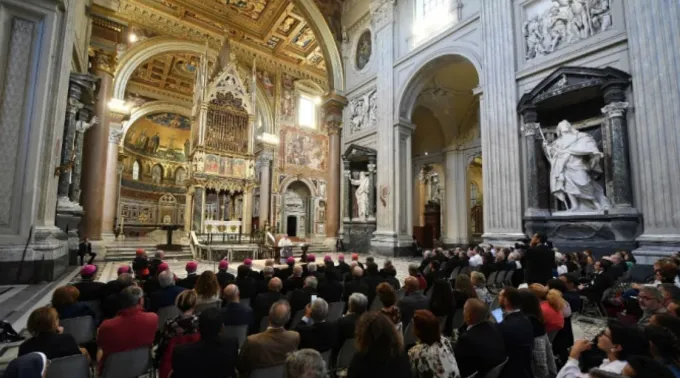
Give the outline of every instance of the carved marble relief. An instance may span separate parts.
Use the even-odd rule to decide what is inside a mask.
[[[525,55],[526,59],[530,60],[553,53],[560,48],[587,38],[606,30],[612,26],[611,5],[611,0],[553,0],[549,8],[541,13],[529,18],[523,25],[523,30],[526,48]]]
[[[373,90],[365,94],[350,101],[349,105],[350,117],[350,133],[355,133],[368,128],[375,127],[377,122],[377,90],[373,88]]]

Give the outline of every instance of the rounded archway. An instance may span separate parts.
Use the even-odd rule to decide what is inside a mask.
[[[440,241],[445,245],[464,245],[472,241],[472,233],[469,228],[471,208],[469,204],[469,164],[470,156],[481,153],[480,106],[478,92],[480,77],[478,64],[464,56],[450,54],[437,57],[422,64],[413,74],[400,98],[399,107],[400,118],[412,124],[414,130],[411,136],[410,151],[404,151],[405,159],[411,159],[412,176],[411,188],[410,209],[406,212],[412,219],[414,237],[426,248],[435,246]],[[480,178],[478,190],[482,191]]]

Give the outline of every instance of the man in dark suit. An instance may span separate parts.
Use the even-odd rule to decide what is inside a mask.
[[[295,264],[295,258],[291,256],[286,259],[286,263],[287,267],[279,270],[276,272],[276,276],[278,277],[284,282],[293,275],[293,272]]]
[[[594,263],[594,267],[595,271],[594,276],[590,283],[578,286],[580,295],[586,296],[592,301],[599,304],[601,301],[604,291],[611,287],[614,281],[608,272],[611,262],[606,260],[600,260]]]
[[[304,309],[311,301],[311,295],[318,295],[317,290],[318,282],[315,277],[307,277],[304,281],[304,288],[295,290],[287,294],[293,316],[299,311]]]
[[[342,301],[342,297],[344,288],[340,282],[340,277],[335,269],[326,269],[325,276],[325,280],[319,283],[318,290],[319,296],[325,299],[329,303]]]
[[[533,335],[533,328],[529,319],[520,311],[522,298],[518,289],[512,287],[508,287],[501,291],[499,302],[503,311],[503,320],[497,327],[503,336],[504,343],[508,358],[508,361],[501,375],[502,378],[533,378],[532,365],[532,353],[534,340]]]
[[[305,314],[296,330],[300,335],[300,349],[308,348],[316,350],[321,353],[331,350],[337,344],[337,323],[326,321],[328,314],[328,304],[323,298],[318,298],[310,305],[306,305]]]
[[[284,298],[281,292],[282,286],[281,280],[277,277],[274,277],[268,281],[268,291],[263,293],[258,294],[254,301],[253,300],[252,305],[254,316],[254,327],[258,327],[262,319],[267,316],[272,305],[276,302]],[[253,332],[258,332],[258,329],[253,329]]]
[[[419,283],[417,278],[410,276],[405,279],[404,289],[405,287],[405,297],[398,302],[397,305],[401,313],[402,325],[404,328],[411,321],[416,310],[423,309],[427,309],[429,305],[429,301],[419,288]]]
[[[84,257],[86,254],[90,256],[90,258],[87,264],[91,265],[96,257],[96,253],[92,253],[92,247],[88,237],[87,239],[87,237],[83,239],[83,241],[79,244],[79,248],[78,253],[80,261],[80,265],[84,265]]]
[[[161,289],[161,287],[158,276],[161,273],[165,271],[169,271],[169,263],[162,263],[154,270],[156,271],[155,275],[151,275],[144,284],[143,288],[146,295],[150,295],[156,291]],[[174,273],[173,278],[174,280]]]
[[[107,319],[115,317],[118,312],[123,308],[121,293],[124,289],[135,284],[133,276],[129,273],[121,273],[115,281],[107,283],[106,286],[105,291],[107,295],[105,299],[102,303],[102,319]]]
[[[351,270],[352,278],[351,280],[345,283],[343,297],[343,301],[347,302],[352,293],[358,292],[363,294],[368,297],[369,291],[368,285],[366,283],[363,278],[363,269],[357,266]]]
[[[236,365],[238,361],[238,354],[239,344],[236,338],[223,336],[220,331],[224,328],[219,310],[214,307],[203,311],[199,316],[199,325],[200,341],[190,344],[177,345],[173,351],[172,360],[172,378],[191,378],[196,377],[211,378],[236,377]]]
[[[251,270],[248,266],[244,265],[240,265],[237,269],[237,275],[236,279],[234,283],[239,289],[241,298],[245,299],[250,298],[254,298],[257,293],[257,285],[256,281],[251,274]]]
[[[168,269],[159,274],[158,278],[160,289],[150,294],[149,305],[149,312],[156,312],[161,308],[174,305],[176,297],[183,291],[188,289],[175,285],[174,276]]]
[[[80,281],[73,284],[80,292],[78,300],[81,301],[102,300],[103,289],[106,285],[105,283],[96,281],[94,280],[97,269],[95,265],[88,264],[83,266],[80,273],[81,279]]]
[[[229,262],[226,260],[220,260],[218,267],[218,273],[216,273],[216,276],[220,285],[222,291],[229,284],[235,282],[235,276],[228,272]]]
[[[336,357],[345,341],[350,339],[354,339],[355,335],[356,323],[361,315],[367,311],[369,302],[366,296],[360,293],[354,293],[349,297],[348,308],[348,312],[341,318],[337,322],[337,342],[334,348],[333,356]]]
[[[221,311],[224,326],[234,326],[247,325],[249,326],[253,324],[253,312],[251,308],[240,303],[239,304],[240,298],[239,288],[233,284],[229,284],[224,290],[224,294],[223,296],[225,303]]]
[[[162,250],[159,250],[155,252],[154,257],[149,263],[149,272],[150,276],[154,277],[158,275],[158,267],[163,263],[164,253]]]
[[[467,326],[466,331],[459,336],[454,353],[462,377],[467,377],[476,372],[478,377],[483,377],[494,367],[502,363],[507,358],[502,334],[487,320],[488,312],[484,303],[475,297],[467,300],[464,306],[464,319]]]
[[[525,279],[527,284],[538,283],[546,285],[547,281],[553,277],[553,269],[556,267],[554,250],[550,247],[544,234],[538,233],[533,236],[530,246],[525,253],[524,260]]]
[[[370,262],[366,262],[366,270],[364,280],[368,287],[368,298],[370,304],[376,298],[376,289],[379,284],[385,282],[385,278],[380,275],[377,264]]]
[[[337,269],[339,270],[341,277],[346,274],[349,274],[350,270],[350,266],[345,262],[344,254],[340,254],[338,257],[338,264]]]
[[[619,254],[614,254],[609,257],[612,265],[609,269],[609,274],[613,281],[615,281],[622,277],[628,269],[627,264],[622,259]]]
[[[283,286],[283,290],[284,294],[286,294],[295,290],[300,289],[304,286],[304,280],[302,277],[303,270],[301,266],[297,265],[298,266],[294,266],[291,277],[285,279]]]
[[[179,280],[178,285],[185,288],[190,289],[194,289],[196,282],[198,278],[197,271],[198,265],[195,261],[191,261],[186,264],[185,269],[187,272],[187,277]]]
[[[271,266],[265,266],[260,273],[262,274],[262,277],[256,280],[256,296],[260,294],[260,293],[264,293],[268,291],[268,286],[269,282],[274,276],[274,268]]]

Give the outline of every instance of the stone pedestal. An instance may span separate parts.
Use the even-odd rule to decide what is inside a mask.
[[[347,251],[363,253],[368,253],[375,249],[371,244],[371,240],[376,229],[376,225],[375,222],[344,222],[343,227],[343,243]]]
[[[86,133],[84,142],[85,146],[83,154],[82,195],[82,205],[85,212],[81,227],[81,237],[88,237],[92,240],[100,240],[102,236],[103,214],[104,204],[103,206],[106,184],[106,177],[107,155],[109,147],[109,111],[108,104],[111,98],[112,85],[115,62],[114,54],[108,54],[100,51],[95,54],[93,63],[95,70],[95,75],[100,78],[100,86],[94,112],[101,122]]]

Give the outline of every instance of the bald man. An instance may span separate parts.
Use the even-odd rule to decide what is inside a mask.
[[[405,297],[398,302],[397,305],[400,311],[402,320],[402,327],[405,327],[411,321],[415,311],[421,309],[427,309],[429,305],[429,300],[420,289],[419,281],[416,277],[410,276],[404,280]]]
[[[484,377],[488,371],[504,361],[507,357],[502,334],[487,320],[489,313],[486,305],[478,299],[473,298],[467,300],[464,306],[464,318],[467,328],[465,332],[460,335],[454,351],[460,372],[461,376],[469,376],[476,372],[478,376]]]
[[[225,287],[223,294],[224,300],[223,308],[221,309],[223,322],[225,326],[233,326],[246,325],[251,326],[254,320],[253,316],[253,312],[251,308],[240,303],[240,296],[239,289],[235,284],[230,284]]]
[[[260,326],[263,318],[266,317],[272,305],[276,302],[284,298],[283,294],[281,293],[282,287],[282,283],[281,278],[275,277],[270,279],[267,285],[267,291],[257,295],[253,304],[253,308],[255,321],[253,329],[253,333],[262,331]]]
[[[343,297],[343,302],[348,302],[349,297],[354,293],[359,293],[363,294],[369,298],[369,288],[367,284],[363,278],[363,269],[358,266],[354,266],[351,271],[352,279],[345,283]]]

